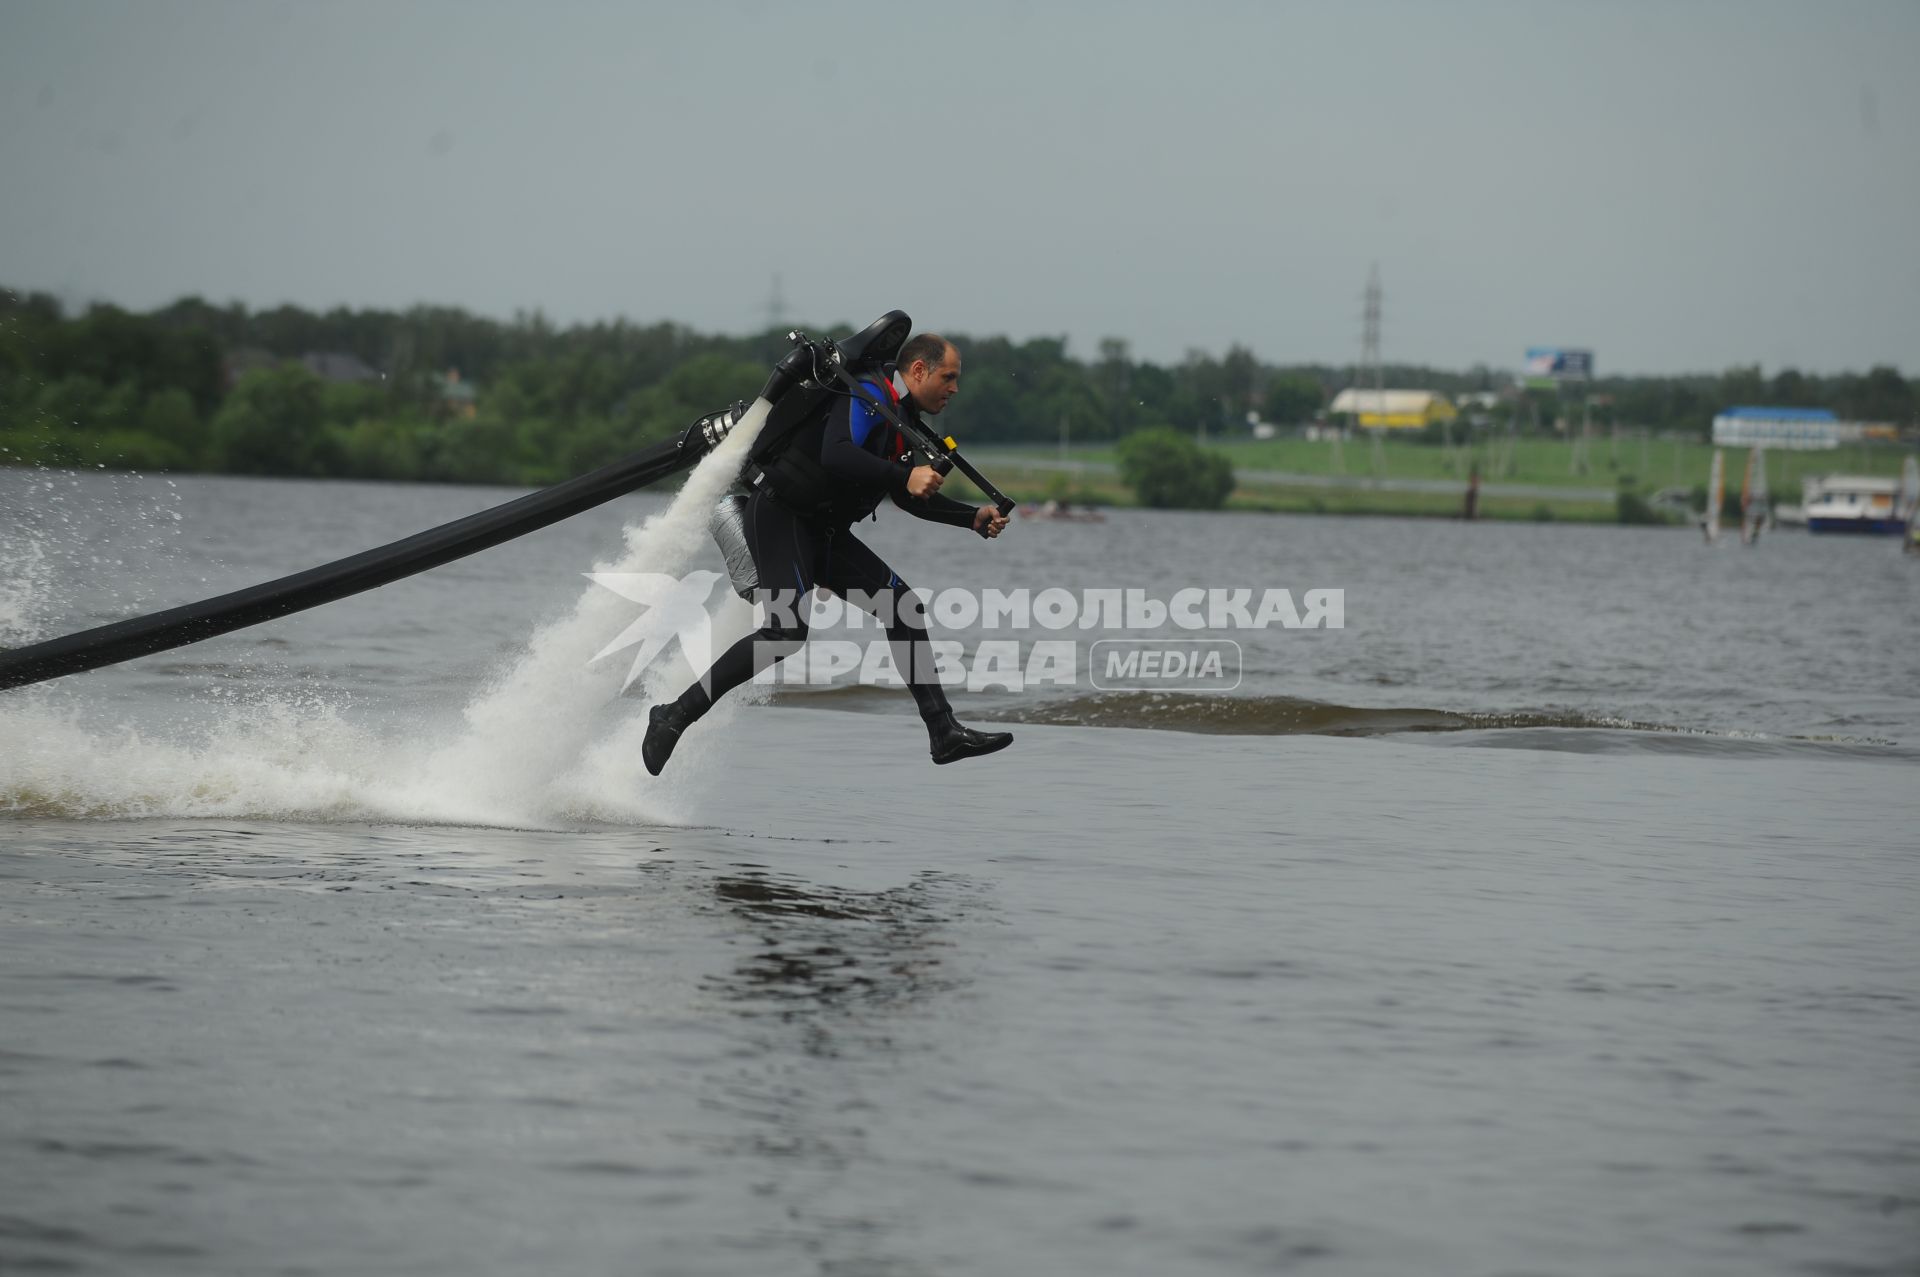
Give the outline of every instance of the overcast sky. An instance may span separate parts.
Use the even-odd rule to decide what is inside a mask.
[[[1383,275],[1387,361],[1515,367],[1528,344],[1591,346],[1600,372],[1711,370],[1747,362],[1825,371],[1889,362],[1920,373],[1920,3],[1183,3],[532,3],[0,0],[0,284],[149,308],[183,295],[314,308],[450,303],[502,318],[537,307],[561,323],[623,316],[737,333],[765,326],[776,272],[793,321],[862,323],[896,305],[930,328],[1021,337],[1065,334],[1082,357],[1110,335],[1159,361],[1242,342],[1270,362],[1354,360],[1369,264]]]

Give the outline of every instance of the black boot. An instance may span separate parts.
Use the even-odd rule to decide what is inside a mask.
[[[1012,734],[1005,732],[980,732],[959,724],[950,709],[926,720],[929,733],[931,759],[936,764],[946,764],[962,759],[996,752],[1012,743]]]
[[[658,776],[666,764],[683,732],[696,720],[696,716],[688,712],[677,702],[653,707],[650,713],[648,729],[643,742],[642,751],[643,761],[650,774]]]

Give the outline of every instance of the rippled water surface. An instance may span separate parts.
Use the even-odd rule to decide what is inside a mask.
[[[668,507],[646,496],[360,599],[0,701],[0,1270],[221,1273],[1912,1273],[1920,1263],[1920,804],[1920,567],[1886,543],[1780,535],[1749,551],[1655,530],[1117,513],[1104,525],[1020,525],[995,545],[894,517],[862,532],[925,585],[1343,588],[1346,629],[1242,634],[1246,676],[1233,697],[1105,694],[1085,685],[961,696],[964,714],[1013,724],[1013,750],[949,769],[929,767],[904,693],[848,687],[740,697],[694,731],[660,781],[639,768],[636,723],[672,670],[621,695],[622,659],[587,665],[635,610],[579,574],[679,556],[675,519],[623,549],[622,526]],[[240,586],[462,515],[509,495],[470,489],[32,474],[0,471],[0,624],[15,643]]]

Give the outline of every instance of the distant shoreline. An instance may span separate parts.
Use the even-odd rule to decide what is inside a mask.
[[[1465,494],[1405,492],[1363,488],[1337,489],[1244,483],[1230,496],[1223,513],[1295,514],[1346,517],[1460,518]],[[6,462],[0,470],[19,472],[36,471],[50,475],[127,475],[311,483],[345,483],[402,486],[464,487],[518,493],[539,490],[537,485],[451,480],[242,474],[228,471],[93,466],[83,467],[50,467]],[[1613,502],[1482,496],[1478,511],[1481,520],[1516,522],[1618,523]],[[1143,509],[1131,490],[1114,477],[1108,481],[1077,484],[1070,498],[1071,504],[1124,509]],[[1003,481],[992,470],[987,471],[1021,507],[1035,507],[1058,497],[1047,486],[1024,477]],[[950,481],[947,491],[963,499],[985,500],[958,476]],[[678,481],[670,480],[641,491],[676,492]]]
[[[1450,448],[1408,439],[1387,439],[1376,456],[1366,438],[1349,439],[1337,453],[1331,441],[1226,439],[1206,445],[1234,462],[1236,485],[1224,508],[1242,512],[1409,518],[1461,518],[1470,475],[1476,468],[1482,477],[1477,519],[1515,522],[1620,523],[1619,491],[1645,496],[1662,489],[1687,488],[1702,505],[1711,458],[1717,450],[1728,455],[1729,495],[1737,492],[1739,468],[1749,450],[1692,439],[1596,435],[1586,441],[1584,461],[1575,465],[1572,439],[1525,437],[1510,441],[1487,436]],[[1140,505],[1132,489],[1120,479],[1114,447],[1103,443],[1061,451],[1052,446],[987,443],[968,449],[966,454],[1008,495],[1025,507],[1057,499],[1071,504],[1128,508]],[[1884,447],[1765,453],[1774,500],[1796,501],[1803,477],[1830,472],[1897,476],[1910,447]],[[186,474],[246,478],[308,478],[359,482],[448,484],[526,491],[546,485],[465,479],[349,475],[273,476],[223,470],[104,463],[55,467],[0,455],[0,467],[64,473]],[[956,474],[947,491],[964,498],[984,499]],[[1672,526],[1692,528],[1683,518]]]

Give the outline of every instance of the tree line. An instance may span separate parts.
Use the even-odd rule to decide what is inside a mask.
[[[193,296],[144,314],[98,303],[71,315],[49,294],[0,291],[0,463],[544,485],[682,431],[696,417],[755,392],[787,346],[779,330],[740,337],[700,334],[676,324],[599,323],[559,327],[536,311],[501,321],[446,307],[422,306],[403,311],[216,306]],[[1266,363],[1238,344],[1221,356],[1195,351],[1175,364],[1136,359],[1125,341],[1109,338],[1082,360],[1060,339],[948,334],[965,351],[964,389],[941,423],[965,441],[1038,444],[1117,441],[1144,431],[1170,430],[1204,440],[1245,433],[1249,413],[1282,426],[1312,420],[1354,375],[1350,366]],[[1914,423],[1920,387],[1889,366],[1823,377],[1787,369],[1766,378],[1757,365],[1692,376],[1599,378],[1590,386],[1595,422],[1703,435],[1717,410],[1743,402],[1830,408],[1843,419]],[[1509,375],[1483,366],[1460,372],[1396,364],[1383,370],[1386,385],[1460,395],[1509,387]],[[1493,428],[1551,429],[1556,419],[1590,410],[1550,391],[1508,395],[1481,414]],[[843,335],[848,325],[809,329]]]

